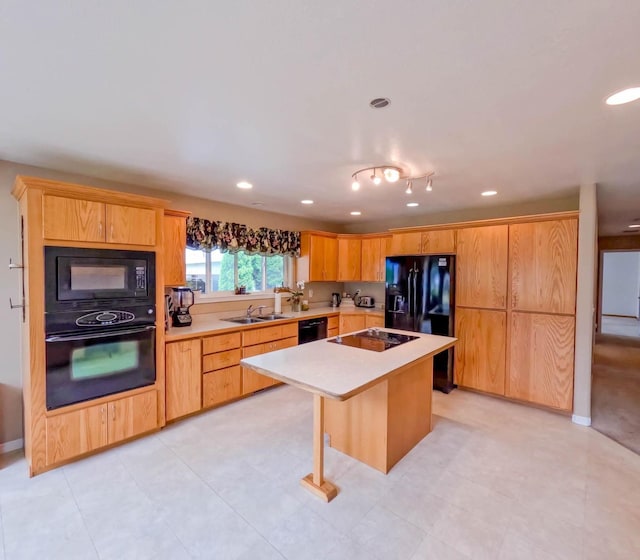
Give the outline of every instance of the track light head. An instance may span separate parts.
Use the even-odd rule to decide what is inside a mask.
[[[431,192],[433,190],[432,181],[431,177],[428,177],[426,186],[426,190],[427,192]]]
[[[412,181],[409,179],[406,184],[407,184],[407,187],[405,191],[406,194],[412,194]]]

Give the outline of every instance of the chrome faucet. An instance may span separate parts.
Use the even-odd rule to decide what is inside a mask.
[[[249,305],[246,312],[247,317],[251,317],[252,313],[255,311],[259,311],[259,315],[262,315],[262,309],[266,308],[268,306],[264,305],[261,305],[253,309],[253,305]]]

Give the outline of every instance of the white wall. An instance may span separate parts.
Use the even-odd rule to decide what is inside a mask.
[[[638,310],[640,291],[640,252],[628,252],[604,252],[603,257],[602,311],[603,315],[618,315],[638,317]]]

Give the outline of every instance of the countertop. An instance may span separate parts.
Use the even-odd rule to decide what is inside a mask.
[[[387,376],[404,366],[426,357],[432,356],[454,345],[457,338],[411,332],[417,339],[382,352],[378,352],[332,343],[325,339],[240,360],[241,364],[258,372],[303,389],[332,399],[345,400],[380,382]],[[406,331],[385,328],[384,331],[407,334]]]
[[[304,319],[326,316],[336,316],[342,314],[368,314],[384,317],[384,310],[377,308],[367,308],[355,307],[344,308],[327,306],[314,308],[299,312],[282,312],[287,318],[246,325],[225,321],[224,318],[243,316],[243,310],[192,315],[192,325],[187,327],[172,327],[165,334],[165,341],[169,342],[213,334],[258,328],[276,324],[298,321]]]

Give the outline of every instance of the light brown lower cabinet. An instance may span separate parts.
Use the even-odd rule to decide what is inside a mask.
[[[365,315],[365,328],[383,328],[385,320],[383,316],[371,315]]]
[[[165,344],[166,368],[166,420],[169,421],[200,410],[202,405],[201,342],[199,338],[173,342]]]
[[[573,398],[574,351],[575,329],[575,318],[571,316],[513,312],[511,316],[510,356],[509,373],[506,386],[506,396],[563,410],[571,410]]]
[[[203,374],[203,407],[208,407],[223,403],[241,396],[242,392],[242,374],[240,365],[235,365]]]
[[[247,368],[242,368],[242,395],[251,393],[279,383],[279,382],[270,377],[259,374],[254,371]],[[298,344],[297,336],[287,338],[246,347],[243,348],[243,358],[255,356],[273,351],[295,346]]]
[[[506,336],[507,332],[506,319],[506,312],[498,311],[457,307],[455,321],[455,336],[459,339],[455,348],[455,382],[461,386],[500,395],[505,395]]]
[[[158,427],[157,408],[157,391],[153,390],[105,403],[49,417],[46,420],[46,465],[52,465],[117,442],[151,431]]]
[[[348,333],[365,329],[365,318],[363,314],[356,315],[346,314],[340,316],[340,334]]]

